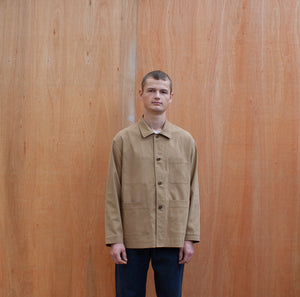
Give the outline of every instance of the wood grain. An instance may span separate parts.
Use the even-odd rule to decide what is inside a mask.
[[[122,74],[128,72],[123,52],[136,34],[121,35],[125,28],[123,16],[136,14],[135,1],[126,6],[122,1],[57,1],[1,1],[1,120],[1,227],[0,231],[1,279],[1,296],[45,296],[112,296],[114,292],[113,283],[113,267],[108,250],[104,245],[104,198],[108,156],[112,137],[122,126],[124,80],[128,79]]]
[[[191,132],[197,142],[199,151],[199,176],[201,203],[201,243],[197,245],[194,259],[185,269],[183,296],[190,297],[300,297],[300,186],[299,182],[300,112],[300,1],[256,0],[171,1],[145,0],[141,1],[51,0],[29,1],[1,0],[0,5],[0,241],[0,296],[9,297],[66,297],[114,297],[114,267],[104,243],[104,199],[108,157],[111,141],[116,132],[142,115],[142,107],[136,94],[142,77],[148,71],[159,69],[166,71],[173,79],[175,96],[168,113],[169,120]],[[151,269],[147,297],[156,296]]]
[[[190,131],[195,138],[199,148],[199,176],[201,199],[201,243],[197,246],[194,261],[186,267],[183,296],[241,296],[245,297],[264,296],[297,296],[300,291],[299,282],[300,272],[299,253],[300,249],[299,218],[299,131],[300,125],[299,60],[300,56],[299,37],[299,0],[286,3],[274,1],[165,1],[162,7],[158,1],[143,1],[139,8],[139,15],[146,15],[139,19],[137,76],[139,80],[146,71],[159,68],[169,73],[173,79],[175,96],[169,113],[169,119]],[[137,115],[141,116],[142,106],[138,101]],[[155,296],[151,280],[149,287],[151,297]],[[153,32],[160,32],[154,36]]]

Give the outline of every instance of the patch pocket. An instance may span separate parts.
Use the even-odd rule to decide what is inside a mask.
[[[145,236],[143,237],[148,236],[150,235],[152,230],[150,225],[149,227],[149,222],[151,222],[150,217],[150,213],[149,209],[145,208],[141,208],[132,204],[133,205],[128,205],[122,209],[122,213],[123,229],[125,237],[128,236],[141,236],[139,237]]]
[[[189,169],[189,163],[187,162],[169,162],[169,183],[189,183],[190,178]]]
[[[171,234],[179,234],[182,236],[185,234],[187,225],[188,213],[189,205],[188,201],[170,201],[169,204],[169,209],[168,222],[169,230]]]

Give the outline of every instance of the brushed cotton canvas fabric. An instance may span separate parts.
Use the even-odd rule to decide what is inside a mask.
[[[105,242],[107,246],[116,243],[124,243],[127,248],[182,247],[185,240],[196,242],[200,241],[200,213],[197,166],[197,148],[194,140],[188,132],[167,121],[159,134],[155,134],[142,117],[138,122],[122,130],[114,137],[110,154],[106,198],[105,233]]]

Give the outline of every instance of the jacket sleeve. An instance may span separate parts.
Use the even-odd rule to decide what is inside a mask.
[[[112,144],[109,161],[108,175],[106,192],[105,215],[105,244],[109,246],[114,243],[123,243],[123,231],[121,213],[121,192],[122,174],[121,176],[122,168],[122,156],[121,149],[117,145],[115,139]]]
[[[198,163],[197,150],[195,143],[193,149],[191,160],[191,170],[190,193],[190,197],[189,212],[185,240],[196,242],[200,242],[200,207],[199,196],[198,175],[198,171],[197,167]]]

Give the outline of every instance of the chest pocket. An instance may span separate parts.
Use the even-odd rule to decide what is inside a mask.
[[[190,163],[179,160],[180,161],[174,160],[169,160],[168,167],[168,179],[169,183],[177,183],[175,184],[182,183],[189,183],[190,179],[190,175],[189,164]]]

